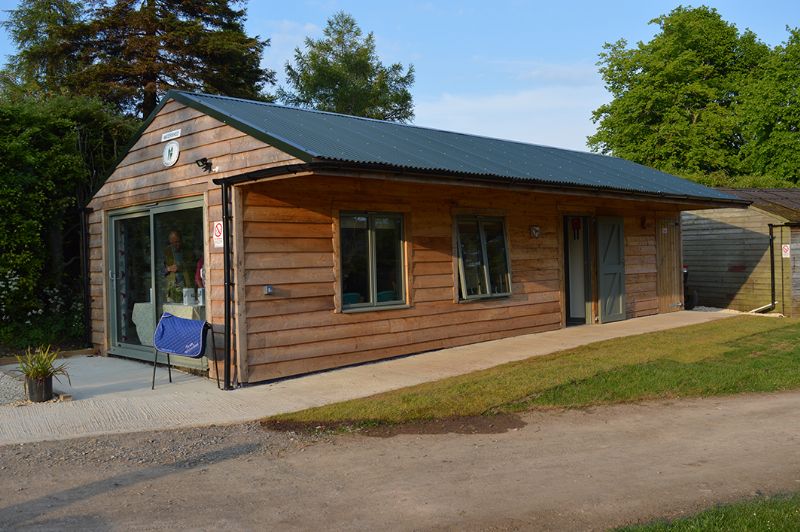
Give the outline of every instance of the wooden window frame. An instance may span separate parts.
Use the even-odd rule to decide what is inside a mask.
[[[507,227],[505,217],[499,216],[471,215],[456,215],[455,222],[458,274],[460,289],[458,293],[458,301],[472,301],[508,297],[512,295],[511,286],[511,268]],[[481,249],[483,260],[483,273],[488,293],[479,295],[467,295],[465,274],[462,254],[461,237],[459,226],[460,221],[475,221],[478,225]],[[483,226],[484,222],[500,222],[503,231],[504,249],[506,268],[506,281],[509,291],[500,293],[492,293],[492,286],[489,271],[489,265],[485,231]]]
[[[341,306],[342,312],[354,312],[395,308],[402,308],[407,306],[407,292],[406,249],[406,236],[405,217],[403,213],[394,212],[348,210],[339,212],[338,220],[339,224],[338,232],[339,272],[343,270],[341,263],[343,254],[341,233],[342,229],[342,221],[343,217],[360,216],[368,217],[368,260],[370,301],[346,305],[342,300]],[[377,275],[374,220],[377,217],[385,217],[399,220],[400,234],[399,242],[400,254],[397,264],[401,274],[401,287],[396,291],[401,295],[401,299],[382,302],[377,302]],[[340,295],[344,296],[343,275],[338,280]]]

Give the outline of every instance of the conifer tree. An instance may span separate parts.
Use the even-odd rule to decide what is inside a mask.
[[[347,13],[339,12],[329,19],[322,39],[305,38],[305,52],[299,48],[295,49],[294,65],[287,62],[286,71],[291,90],[282,88],[278,89],[278,98],[288,104],[328,111],[393,121],[405,122],[413,119],[413,101],[409,89],[414,81],[414,68],[410,65],[406,70],[399,62],[385,67],[375,52],[374,35],[370,32],[365,38],[353,17]]]
[[[75,45],[81,68],[69,76],[69,83],[74,90],[87,95],[99,97],[127,113],[149,115],[165,91],[174,88],[203,91],[247,98],[269,98],[263,91],[274,82],[274,72],[260,66],[262,54],[269,41],[246,35],[243,25],[246,15],[245,9],[235,9],[242,0],[115,0],[111,2],[99,2],[89,13],[84,22],[75,28]]]
[[[1,24],[16,45],[18,52],[10,57],[1,77],[3,90],[16,95],[33,94],[44,96],[67,92],[66,81],[69,74],[77,70],[77,61],[71,32],[81,21],[85,11],[80,4],[69,0],[27,0],[21,2],[17,8],[9,11],[9,18]]]

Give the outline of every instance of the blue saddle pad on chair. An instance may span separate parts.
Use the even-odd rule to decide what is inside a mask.
[[[178,317],[164,311],[155,331],[153,341],[154,347],[159,351],[186,357],[200,358],[205,352],[207,322],[200,320],[193,320]]]

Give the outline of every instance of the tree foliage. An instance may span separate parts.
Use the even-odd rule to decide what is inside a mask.
[[[0,102],[0,208],[3,213],[0,222],[0,323],[19,318],[44,309],[42,299],[45,289],[57,289],[81,279],[77,272],[77,261],[70,265],[63,260],[65,248],[75,257],[78,241],[78,210],[102,183],[104,177],[114,163],[121,146],[131,136],[135,124],[132,120],[120,117],[97,100],[78,97],[57,96],[46,99],[30,98],[3,98]]]
[[[78,44],[82,61],[87,65],[72,76],[71,81],[83,94],[94,95],[114,104],[123,111],[138,111],[145,117],[154,109],[160,96],[170,88],[188,89],[248,98],[261,98],[266,85],[274,83],[274,72],[260,67],[262,53],[269,41],[245,35],[243,25],[245,10],[231,7],[241,1],[220,0],[188,1],[184,0],[116,0],[108,5],[102,4],[91,12],[89,20],[79,28]]]
[[[744,167],[754,173],[774,176],[785,181],[797,184],[800,180],[800,29],[792,29],[786,44],[776,47],[763,62],[761,66],[742,91],[741,105],[738,110],[741,121],[745,143],[742,151]]]
[[[287,62],[286,73],[291,89],[279,88],[277,97],[287,104],[346,114],[393,121],[406,122],[413,118],[413,101],[409,89],[414,81],[414,70],[411,64],[406,70],[399,62],[386,66],[377,57],[374,37],[371,32],[365,37],[353,17],[343,12],[339,12],[329,19],[322,39],[305,38],[305,51],[295,48],[294,64]]]
[[[588,139],[589,148],[604,153],[609,153],[666,171],[689,176],[730,176],[742,173],[739,151],[744,143],[740,122],[736,114],[741,88],[770,51],[751,31],[739,32],[735,26],[724,21],[715,9],[678,7],[668,14],[650,21],[660,27],[660,32],[650,41],[629,49],[625,40],[605,45],[598,66],[613,100],[594,111],[593,119],[598,125],[597,133]]]
[[[210,92],[255,99],[266,98],[265,88],[274,83],[274,71],[260,67],[262,54],[269,41],[246,35],[243,25],[247,11],[234,8],[243,0],[94,0],[86,10],[70,0],[23,0],[18,9],[14,10],[6,26],[20,51],[12,59],[5,77],[27,92],[30,87],[38,87],[46,93],[65,93],[97,97],[125,113],[146,116],[154,109],[164,92],[172,88]]]
[[[8,19],[1,24],[18,48],[18,52],[10,57],[2,76],[3,87],[6,92],[48,94],[57,94],[65,91],[67,77],[78,68],[70,33],[82,19],[85,11],[79,3],[68,0],[29,0],[21,3],[17,9],[10,10]]]

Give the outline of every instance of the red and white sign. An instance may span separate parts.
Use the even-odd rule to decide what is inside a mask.
[[[791,248],[789,244],[784,244],[781,246],[782,258],[791,258]]]
[[[223,248],[223,221],[216,221],[212,223],[212,235],[215,248]]]

